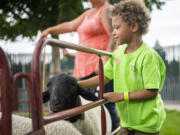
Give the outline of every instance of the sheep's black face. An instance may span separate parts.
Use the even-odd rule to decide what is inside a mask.
[[[77,82],[74,78],[69,76],[65,74],[62,74],[53,78],[53,81],[50,82],[50,90],[49,88],[50,96],[50,108],[52,112],[56,112],[72,108],[76,106],[78,98],[78,87]]]
[[[49,80],[49,81],[47,85],[47,90],[41,94],[43,94],[43,103],[50,101],[50,108],[52,112],[56,112],[60,111],[65,110],[76,107],[81,105],[81,102],[79,96],[80,95],[84,98],[91,101],[94,101],[98,99],[94,94],[86,90],[78,85],[76,79],[66,74],[61,74],[57,76],[56,76]],[[78,115],[68,119],[67,120],[71,122],[74,122],[79,119],[83,119],[84,118],[84,114],[80,114]]]

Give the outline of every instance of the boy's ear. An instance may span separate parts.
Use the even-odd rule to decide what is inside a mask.
[[[137,32],[139,28],[139,26],[137,22],[132,22],[134,23],[131,23],[130,29],[131,27],[132,32]]]
[[[42,97],[43,103],[45,103],[49,101],[50,100],[50,96],[49,89],[48,89],[42,93]]]
[[[91,101],[95,101],[99,99],[94,95],[94,94],[90,92],[86,89],[85,89],[78,85],[78,94],[82,96],[84,98]]]

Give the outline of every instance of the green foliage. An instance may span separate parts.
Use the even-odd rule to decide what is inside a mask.
[[[159,54],[161,56],[164,61],[167,67],[167,63],[168,63],[166,59],[166,55],[164,50],[162,46],[160,45],[159,41],[156,41],[154,48]]]
[[[153,10],[153,6],[156,6],[157,9],[161,9],[161,6],[165,4],[166,3],[160,0],[144,0],[144,1],[146,5],[149,9],[151,12]],[[113,4],[118,2],[122,0],[109,0],[111,1],[109,2]]]
[[[160,0],[144,0],[146,5],[149,9],[151,11],[152,11],[154,6],[156,6],[157,9],[161,9],[161,6],[165,4],[165,0],[164,2]]]
[[[28,37],[33,38],[31,37],[36,36],[38,31],[57,24],[57,23],[71,20],[76,17],[84,11],[82,4],[82,0],[76,0],[76,2],[74,2],[74,0],[39,0],[38,1],[34,0],[1,0],[0,3],[0,39],[6,40],[10,39],[11,40],[15,40],[20,34],[24,37]]]
[[[55,25],[61,22],[68,21],[69,21],[80,15],[84,11],[82,2],[86,1],[88,0],[34,0],[1,0],[0,3],[0,40],[15,40],[18,36],[27,37],[33,39],[34,36],[36,36],[38,31],[41,31],[48,27]],[[165,3],[158,0],[145,0],[147,6],[151,11],[153,8],[153,6],[155,6],[159,9]],[[110,0],[111,3],[115,3],[121,1],[119,0]]]
[[[160,135],[180,135],[180,127],[179,129],[180,121],[180,112],[175,110],[166,110],[166,114],[167,116],[165,121],[160,131]]]

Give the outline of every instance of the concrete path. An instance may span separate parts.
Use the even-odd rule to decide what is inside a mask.
[[[164,103],[165,107],[166,108],[172,110],[176,110],[180,111],[180,102],[179,104],[177,103]]]

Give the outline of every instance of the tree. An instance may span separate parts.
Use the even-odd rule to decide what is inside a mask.
[[[168,61],[166,58],[166,53],[164,49],[160,44],[159,41],[156,41],[155,46],[153,47],[159,54],[162,58],[166,66],[166,74],[167,78],[172,78],[172,77],[176,79],[174,80],[178,80],[179,70],[179,62],[174,59],[176,58],[173,58],[173,60],[169,62]],[[174,52],[175,51],[171,52],[174,56]],[[174,50],[174,47],[173,48]]]
[[[167,63],[166,56],[166,54],[162,46],[160,45],[159,41],[156,41],[156,42],[153,48],[157,51],[164,61],[166,63]]]
[[[28,37],[31,38],[34,36],[36,36],[38,31],[41,31],[50,26],[56,25],[58,23],[71,20],[81,14],[85,9],[84,9],[82,4],[83,0],[37,0],[27,0],[29,1],[23,0],[1,0],[0,3],[0,39],[5,40],[14,40],[20,35],[24,37]],[[159,9],[165,3],[158,0],[145,0],[147,7],[151,10],[154,5]],[[110,0],[112,4],[121,0]]]
[[[164,3],[165,0],[163,1],[159,0],[144,0],[144,1],[146,5],[149,9],[151,12],[153,9],[154,4],[155,5],[157,9],[161,9],[161,6],[165,4],[165,1]],[[120,1],[121,0],[108,0],[110,1],[110,3],[114,4],[112,3],[116,3]]]
[[[36,0],[1,0],[0,3],[0,39],[5,40],[10,40],[14,41],[17,37],[21,35],[23,37],[28,37],[32,39],[36,36],[38,31],[41,31],[46,28],[57,24],[61,22],[68,21],[76,17],[84,11],[82,4],[82,0],[76,0],[76,2],[74,2],[74,0],[40,0],[36,1]],[[53,59],[52,64],[53,72],[58,72],[60,71],[59,64],[60,66],[59,59],[59,50],[54,47],[53,47],[52,51],[53,56],[52,57]]]
[[[50,26],[52,26],[62,22],[71,20],[79,15],[85,10],[87,10],[83,8],[83,2],[84,2],[88,0],[1,0],[0,3],[0,40],[9,40],[14,41],[18,36],[27,37],[31,39],[36,36],[38,31],[41,31]],[[160,0],[145,0],[145,2],[149,9],[152,10],[154,5],[159,9],[164,3],[165,2],[160,2]],[[59,58],[59,53],[58,49],[53,49],[53,58]],[[115,3],[121,0],[110,0],[111,3]],[[59,65],[57,60],[57,59],[54,65]],[[58,69],[57,66],[56,67],[55,69]]]
[[[0,3],[0,39],[7,40],[14,40],[20,35],[24,37],[28,37],[32,38],[32,37],[37,35],[37,32],[43,30],[48,27],[51,26],[55,25],[58,23],[70,20],[76,17],[84,11],[82,4],[82,0],[76,0],[76,2],[74,2],[74,0],[39,0],[38,1],[34,0],[1,0]]]

